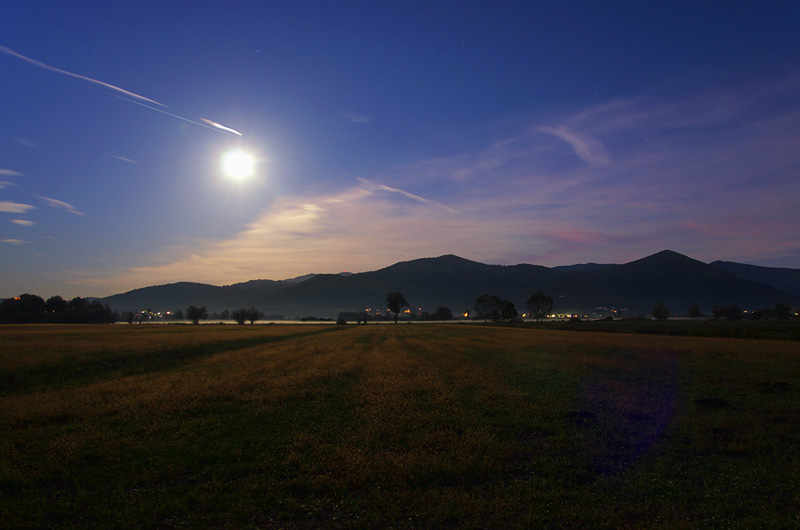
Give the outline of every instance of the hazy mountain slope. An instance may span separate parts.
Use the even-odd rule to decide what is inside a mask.
[[[422,306],[433,312],[439,305],[446,305],[456,312],[471,308],[478,295],[489,292],[507,298],[521,299],[526,290],[559,273],[545,267],[530,265],[518,265],[510,266],[488,265],[449,255],[436,258],[425,258],[399,263],[383,269],[343,277],[338,275],[319,275],[307,281],[276,293],[265,303],[292,308],[296,313],[304,300],[311,304],[307,311],[359,311],[368,307],[379,308],[383,306],[386,294],[391,291],[401,291],[413,306]]]
[[[514,302],[520,312],[524,312],[527,299],[534,291],[541,291],[554,298],[556,311],[562,313],[592,313],[598,307],[630,308],[628,314],[649,314],[656,302],[663,301],[672,312],[686,313],[693,304],[708,314],[713,306],[735,304],[747,309],[771,307],[778,302],[800,307],[800,298],[760,283],[741,278],[718,266],[706,264],[672,251],[665,251],[622,265],[588,265],[553,268],[525,264],[509,266],[483,264],[451,255],[400,262],[380,270],[348,275],[321,274],[281,281],[258,280],[222,287],[185,282],[144,288],[106,298],[103,302],[118,310],[151,308],[156,311],[184,309],[189,305],[205,305],[209,311],[255,306],[268,314],[331,316],[335,316],[341,311],[360,311],[367,308],[383,309],[386,294],[391,291],[401,291],[413,306],[433,311],[439,306],[448,306],[455,314],[471,309],[476,298],[483,293],[494,294]]]
[[[744,279],[758,282],[796,296],[800,296],[800,269],[764,267],[725,261],[716,261],[711,263],[711,265],[721,268],[732,274]]]
[[[119,311],[151,308],[155,311],[174,311],[180,308],[183,312],[189,305],[204,306],[211,312],[253,306],[270,294],[291,284],[268,280],[254,280],[224,287],[198,283],[182,282],[142,288],[104,298],[102,302]]]
[[[567,272],[575,272],[593,270],[597,270],[615,266],[617,264],[600,264],[592,262],[588,262],[590,263],[559,266],[552,267],[555,270]]]
[[[633,314],[647,314],[657,302],[663,301],[672,312],[686,313],[692,305],[696,305],[704,312],[708,313],[714,305],[737,304],[744,308],[771,306],[784,299],[789,301],[796,298],[759,283],[744,280],[720,269],[672,251],[664,251],[626,264],[573,273],[563,281],[551,283],[546,287],[561,308],[574,311],[601,306],[621,308],[628,307]]]
[[[188,305],[207,306],[224,297],[224,288],[206,284],[187,282],[176,283],[146,287],[107,297],[100,299],[103,303],[108,305],[113,309],[120,311],[132,310],[136,311],[150,308],[154,311],[174,311],[180,308],[183,312]]]

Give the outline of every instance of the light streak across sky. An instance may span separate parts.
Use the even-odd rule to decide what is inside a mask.
[[[163,110],[170,107],[164,104],[152,99],[114,85],[100,80],[61,69],[23,55],[5,46],[0,45],[0,52],[24,61],[43,69],[85,81],[108,89],[120,96],[125,96],[120,98],[180,120],[210,129],[242,136],[240,132],[209,120],[200,118],[206,124]]]
[[[493,264],[625,263],[667,249],[707,262],[723,260],[779,267],[800,268],[800,62],[800,2],[639,2],[636,9],[614,2],[549,3],[511,0],[504,2],[310,2],[192,2],[75,0],[70,2],[13,2],[0,18],[0,299],[28,292],[44,296],[103,296],[156,284],[193,280],[220,285],[262,278],[279,280],[307,274],[374,270],[404,260],[448,254]],[[222,164],[232,152],[243,155],[233,169]]]

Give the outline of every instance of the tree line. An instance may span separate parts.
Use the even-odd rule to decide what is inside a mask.
[[[99,301],[76,297],[68,301],[59,296],[53,296],[46,300],[39,296],[26,293],[16,297],[3,300],[0,304],[0,323],[111,323],[123,320],[132,323],[164,318],[159,314],[152,312],[149,308],[145,311],[124,311],[122,315]],[[496,322],[509,322],[521,320],[515,304],[496,295],[486,293],[477,298],[472,308],[472,318]],[[778,303],[772,308],[763,308],[748,312],[735,305],[713,307],[712,314],[714,319],[739,320],[797,319],[799,311],[794,311],[786,304]],[[264,313],[254,307],[225,310],[220,314],[212,313],[211,319],[234,320],[239,324],[254,323],[265,318]],[[526,304],[531,318],[540,321],[547,318],[553,310],[553,299],[541,292],[536,292],[529,297]],[[385,302],[390,318],[397,322],[403,308],[411,305],[402,293],[394,291],[387,294]],[[434,312],[423,312],[411,315],[412,319],[427,320],[452,320],[453,314],[449,307],[441,306]],[[185,313],[185,318],[195,324],[210,317],[206,307],[189,306]],[[342,312],[336,322],[377,320],[381,317],[369,317],[366,312]],[[671,316],[670,310],[661,302],[657,302],[652,311],[652,316],[658,320],[665,320]],[[688,315],[694,319],[702,316],[697,306],[691,306]],[[179,309],[169,316],[175,320],[184,320],[184,313]],[[283,319],[283,315],[270,315],[269,318]]]
[[[714,306],[712,309],[712,318],[716,320],[787,320],[798,317],[800,310],[794,312],[789,305],[782,303],[778,303],[772,308],[762,308],[751,311],[745,311],[737,305],[733,304],[725,306]],[[663,302],[659,302],[653,307],[652,316],[658,320],[664,320],[668,319],[670,315],[670,311]],[[699,308],[695,304],[689,308],[688,315],[691,318],[700,318],[703,316]]]
[[[509,322],[521,320],[517,309],[514,303],[508,300],[503,299],[496,295],[491,295],[487,293],[482,295],[477,298],[473,308],[477,318],[482,319],[486,321],[490,320],[496,322]],[[552,311],[554,303],[552,298],[541,292],[535,292],[528,299],[526,303],[531,317],[538,321],[546,319]]]
[[[52,296],[45,301],[41,296],[26,293],[16,297],[3,300],[0,304],[0,323],[111,323],[119,320],[119,314],[97,300],[88,300],[79,296],[67,301],[60,296]]]
[[[194,324],[198,324],[202,320],[210,319],[234,320],[239,324],[244,324],[249,321],[252,324],[259,320],[265,319],[264,313],[254,307],[234,309],[233,311],[225,310],[220,313],[212,313],[211,316],[205,306],[198,307],[191,305],[186,308],[185,317],[183,311],[179,309],[171,314],[172,320],[189,320]],[[141,323],[147,320],[151,320],[153,316],[157,317],[161,314],[155,313],[149,310],[136,312],[130,311],[123,311],[122,318],[130,324],[137,323]]]
[[[235,309],[229,313],[231,319],[235,320],[239,325],[243,325],[248,321],[252,324],[264,318],[264,313],[254,307],[249,308],[243,308]],[[200,320],[206,319],[209,316],[205,306],[200,307],[192,306],[188,306],[186,313],[186,317],[194,324],[198,324]]]
[[[486,293],[477,298],[472,308],[472,318],[498,322],[507,322],[520,320],[519,314],[514,303],[508,300]],[[403,308],[411,305],[403,294],[397,291],[387,293],[385,303],[389,315],[385,318],[370,316],[365,312],[341,312],[336,321],[341,324],[354,320],[359,323],[371,320],[393,319],[396,324]],[[527,304],[530,311],[530,315],[538,321],[547,318],[553,308],[553,299],[539,291],[529,297]],[[424,312],[409,315],[409,319],[420,320],[431,320],[440,321],[453,319],[453,314],[451,308],[441,305],[434,313]],[[471,311],[466,311],[464,316],[469,316]]]

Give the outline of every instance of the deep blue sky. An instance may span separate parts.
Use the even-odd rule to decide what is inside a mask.
[[[401,260],[452,253],[487,263],[560,265],[591,261],[622,263],[668,248],[707,262],[718,259],[800,268],[800,3],[786,2],[109,2],[13,1],[4,3],[0,33],[0,298],[30,292],[46,296],[101,296],[148,285],[187,280],[222,285],[259,278],[282,279],[307,273],[373,270]],[[238,183],[225,176],[219,163],[224,152],[241,148],[257,159],[255,175]],[[215,122],[242,134],[231,134],[202,120]]]

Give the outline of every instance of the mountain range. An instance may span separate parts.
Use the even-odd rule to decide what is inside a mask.
[[[686,314],[693,304],[707,315],[714,306],[737,305],[744,309],[772,307],[777,303],[800,307],[800,269],[782,269],[719,261],[707,264],[670,250],[665,251],[625,264],[588,264],[553,267],[526,264],[510,265],[489,265],[450,255],[400,262],[379,270],[353,274],[312,274],[288,280],[256,280],[225,286],[183,282],[142,288],[104,298],[102,302],[119,311],[151,309],[155,311],[185,310],[189,305],[206,306],[209,312],[253,306],[270,315],[334,317],[343,311],[384,310],[386,294],[392,291],[402,292],[413,307],[433,312],[440,306],[448,306],[456,315],[471,309],[477,297],[486,292],[513,301],[521,312],[526,310],[526,301],[532,293],[539,291],[553,298],[555,313],[608,314],[613,309],[620,315],[648,315],[657,302],[662,302],[674,313]]]

